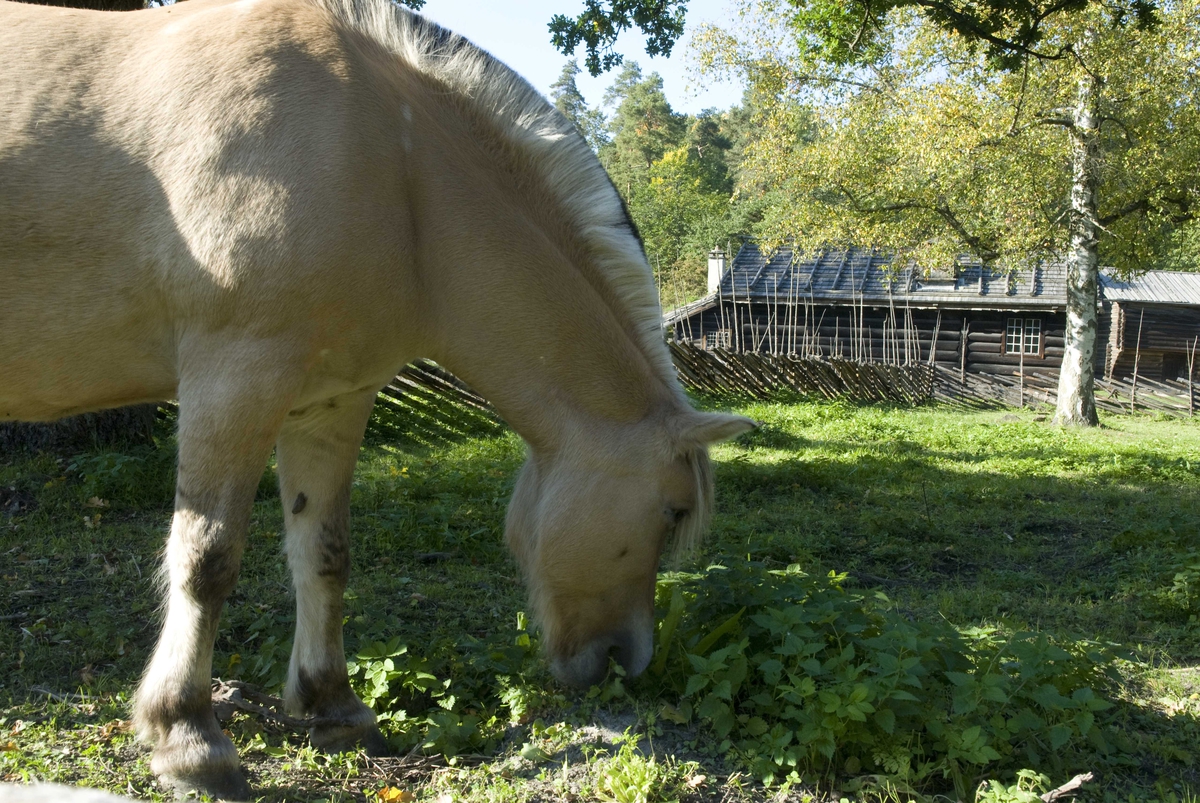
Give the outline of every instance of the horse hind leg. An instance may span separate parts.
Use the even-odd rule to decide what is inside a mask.
[[[286,550],[297,598],[297,623],[284,700],[295,715],[309,715],[338,722],[310,728],[312,745],[332,753],[363,746],[372,755],[384,755],[389,749],[378,729],[374,713],[358,699],[350,687],[346,669],[342,629],[343,594],[349,578],[349,493],[362,437],[376,394],[366,392],[339,397],[290,414],[277,440],[277,457],[286,529]]]
[[[160,637],[135,699],[134,722],[140,737],[153,744],[152,772],[182,793],[197,790],[225,800],[250,800],[252,793],[241,773],[235,746],[221,731],[211,705],[211,675],[213,646],[222,606],[237,579],[255,492],[273,439],[287,406],[273,414],[271,408],[282,403],[270,389],[259,387],[257,392],[234,381],[214,382],[211,374],[180,382],[179,456],[175,511],[163,566],[167,588],[165,619]]]

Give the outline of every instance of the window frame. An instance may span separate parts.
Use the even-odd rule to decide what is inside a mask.
[[[731,348],[732,339],[730,330],[726,329],[719,329],[706,332],[704,336],[704,350],[711,350],[719,348],[726,349]]]
[[[1031,359],[1044,359],[1045,351],[1045,330],[1042,316],[1020,317],[1006,317],[1002,343],[1005,356],[1025,357]],[[1018,350],[1010,350],[1014,329],[1019,333],[1020,343]],[[1030,327],[1036,324],[1037,349],[1028,349],[1033,337],[1030,331]]]

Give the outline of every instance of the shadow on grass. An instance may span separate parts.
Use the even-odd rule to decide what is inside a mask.
[[[718,511],[703,560],[753,560],[776,566],[799,562],[810,574],[847,570],[859,585],[883,589],[906,614],[917,619],[945,618],[961,626],[995,622],[1008,629],[1040,628],[1067,640],[1082,636],[1119,643],[1155,660],[1194,661],[1200,653],[1190,591],[1176,589],[1174,578],[1184,557],[1200,549],[1200,462],[1129,443],[1097,450],[1017,424],[1010,444],[995,426],[996,439],[980,443],[952,434],[924,444],[922,433],[876,420],[858,421],[859,409],[834,406],[813,414],[812,422],[846,421],[850,436],[832,437],[805,423],[774,420],[717,455]],[[94,453],[61,460],[38,458],[0,465],[0,483],[19,504],[1,514],[0,572],[8,591],[0,601],[0,694],[18,714],[39,699],[32,686],[102,695],[132,689],[156,637],[158,599],[153,578],[169,519],[174,455],[168,441],[161,449],[126,454]],[[419,655],[464,635],[483,639],[506,633],[525,602],[515,568],[502,545],[504,507],[524,447],[510,434],[466,420],[451,434],[393,436],[403,420],[388,410],[375,416],[355,481],[352,506],[354,571],[347,597],[347,648],[398,635]],[[289,577],[280,555],[282,516],[268,469],[255,509],[241,581],[226,610],[214,672],[277,687],[285,670],[293,618]],[[1145,772],[1196,782],[1172,751],[1197,734],[1194,715],[1142,705],[1130,709],[1129,728],[1144,751]],[[88,507],[93,495],[109,506]]]

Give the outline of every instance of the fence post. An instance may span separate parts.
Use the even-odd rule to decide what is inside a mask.
[[[1024,355],[1025,351],[1024,338],[1024,324],[1022,321],[1022,332],[1020,344],[1019,359],[1019,371],[1020,375],[1019,388],[1019,409],[1024,409],[1024,404],[1025,376],[1024,371]]]
[[[1194,384],[1195,362],[1197,343],[1200,339],[1200,336],[1194,339],[1189,356],[1188,375],[1189,413],[1190,417],[1195,415],[1195,401]]]
[[[1130,413],[1134,412],[1136,408],[1136,396],[1138,375],[1140,356],[1140,341],[1142,333],[1142,324],[1144,321],[1144,307],[1139,318],[1139,326],[1137,340],[1135,348],[1135,358],[1133,375],[1132,380]]]

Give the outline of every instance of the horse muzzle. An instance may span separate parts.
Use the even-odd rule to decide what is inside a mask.
[[[552,657],[550,664],[551,671],[558,680],[566,685],[578,688],[586,688],[601,682],[607,674],[610,654],[624,670],[628,678],[638,677],[650,663],[653,651],[653,625],[643,627],[631,628],[602,636],[585,645],[571,657]]]

